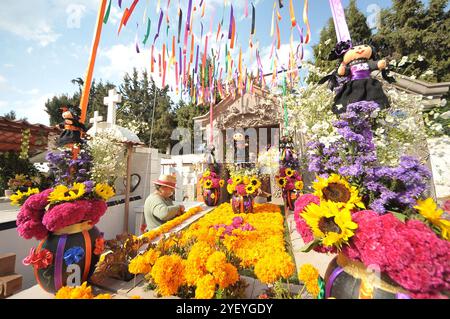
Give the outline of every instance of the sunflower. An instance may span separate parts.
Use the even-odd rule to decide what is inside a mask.
[[[352,221],[350,209],[344,208],[340,210],[338,204],[330,201],[325,201],[320,203],[320,206],[316,204],[310,204],[301,215],[311,229],[315,238],[320,240],[322,244],[328,247],[336,246],[339,250],[341,248],[342,244],[347,243],[350,237],[354,236],[354,230],[358,228],[358,225]]]
[[[245,185],[251,184],[250,183],[250,178],[248,176],[244,176],[243,181]]]
[[[115,193],[112,187],[107,184],[96,184],[95,189],[95,193],[104,200],[106,201],[107,200],[115,195]]]
[[[260,180],[255,177],[253,177],[252,179],[251,177],[250,184],[256,188],[258,188],[262,185],[261,184]]]
[[[252,184],[248,184],[246,187],[246,192],[249,194],[255,194],[253,193],[257,190],[256,189]]]
[[[74,183],[72,187],[70,189],[64,185],[58,185],[50,194],[48,199],[50,203],[54,203],[64,201],[72,201],[81,198],[85,193],[85,184],[83,183]]]
[[[11,204],[11,205],[15,205],[19,206],[23,204],[31,195],[37,194],[39,193],[39,189],[37,188],[28,188],[28,191],[26,192],[22,192],[19,190],[14,194],[10,196]]]
[[[243,180],[242,176],[235,176],[237,177],[233,178],[233,184],[237,185],[238,184],[242,183],[243,181]]]
[[[280,177],[278,178],[277,179],[277,184],[280,188],[284,188],[286,186],[287,182],[286,178],[284,177]]]
[[[206,180],[204,183],[204,188],[209,189],[211,189],[212,185],[213,184],[211,180]]]
[[[234,190],[235,190],[235,186],[232,184],[228,184],[227,186],[227,190],[229,194],[233,194]]]
[[[364,209],[365,206],[362,200],[356,187],[350,185],[347,180],[340,176],[336,174],[332,174],[329,178],[325,179],[325,178],[318,177],[316,182],[313,183],[313,187],[315,191],[314,195],[320,198],[321,201],[329,201],[333,202],[337,204],[338,208],[345,208],[351,210],[356,207]]]
[[[219,186],[222,187],[224,186],[225,182],[224,180],[220,180],[219,182]]]
[[[295,188],[298,190],[302,190],[304,186],[304,183],[302,181],[299,181],[295,182]]]
[[[291,177],[295,174],[295,171],[294,170],[290,168],[286,168],[285,172],[286,176]]]
[[[445,240],[450,240],[450,221],[441,218],[442,214],[443,214],[443,210],[438,208],[437,205],[432,198],[429,198],[425,200],[418,200],[417,205],[413,207],[424,217],[430,222],[434,225],[440,228],[442,236]]]

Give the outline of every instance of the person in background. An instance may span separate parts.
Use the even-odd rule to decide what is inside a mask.
[[[148,196],[144,205],[144,214],[147,227],[148,230],[158,227],[168,221],[184,213],[185,209],[183,205],[173,205],[172,197],[176,188],[176,177],[172,175],[161,175],[158,180],[154,181],[155,187],[155,192]]]

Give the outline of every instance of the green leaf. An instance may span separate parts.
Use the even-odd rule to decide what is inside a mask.
[[[391,213],[398,219],[403,222],[405,222],[407,217],[407,216],[401,213],[393,212]]]
[[[300,249],[301,252],[309,252],[313,249],[320,244],[320,240],[319,239],[315,239],[315,240],[309,243]]]

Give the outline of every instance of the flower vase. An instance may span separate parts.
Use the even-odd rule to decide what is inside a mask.
[[[351,260],[341,253],[331,261],[327,269],[325,277],[326,287],[325,298],[348,299],[411,299],[408,293],[384,274],[368,268],[361,262]]]
[[[235,193],[234,192],[231,199],[231,203],[233,211],[235,214],[244,213],[246,214],[253,213],[254,199],[252,196],[242,196]]]
[[[56,293],[62,286],[73,286],[80,285],[88,280],[93,273],[98,262],[104,246],[97,247],[98,243],[95,239],[101,239],[103,236],[97,228],[89,224],[89,222],[84,222],[66,227],[51,234],[40,242],[34,253],[33,261],[28,260],[28,262],[33,265],[35,278],[40,286],[49,293]],[[46,256],[47,262],[44,264],[35,259],[41,259]],[[25,262],[30,256],[23,261]]]
[[[212,188],[210,189],[206,189],[203,191],[203,195],[204,201],[207,206],[213,207],[218,205],[220,197],[220,189],[216,188]]]
[[[286,209],[290,211],[294,211],[295,207],[295,203],[297,199],[299,196],[297,191],[295,190],[283,190],[283,192],[282,194],[285,206]]]

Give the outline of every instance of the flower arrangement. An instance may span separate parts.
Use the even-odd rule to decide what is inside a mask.
[[[227,181],[227,191],[231,194],[235,193],[240,196],[250,196],[255,195],[257,191],[261,186],[261,181],[255,176],[250,177],[248,176],[242,176],[238,175],[237,177],[231,178]]]
[[[134,274],[144,274],[146,279],[149,283],[149,288],[154,289],[162,296],[175,295],[185,298],[209,299],[214,298],[234,298],[243,297],[245,285],[238,272],[245,268],[254,270],[255,275],[262,281],[273,284],[282,278],[289,279],[295,272],[295,265],[284,244],[284,230],[283,219],[278,206],[271,204],[256,205],[254,214],[250,215],[242,214],[236,216],[233,212],[230,204],[226,203],[221,205],[185,230],[162,239],[157,243],[149,244],[146,251],[137,256],[130,262],[129,271]]]
[[[14,178],[9,179],[7,184],[9,188],[10,189],[14,191],[27,189],[33,186],[33,184],[32,180],[27,177],[26,175],[22,174],[16,174]]]
[[[216,189],[220,188],[224,186],[224,180],[220,178],[218,174],[213,171],[207,170],[208,171],[204,172],[200,180],[204,189]]]
[[[304,185],[303,183],[301,174],[297,171],[289,167],[281,167],[279,171],[279,175],[276,176],[276,182],[277,186],[281,188],[284,191],[291,191],[295,190],[300,191],[303,189]]]
[[[450,244],[449,240],[450,222],[443,217],[444,213],[431,198],[423,200],[415,198],[416,206],[406,214],[365,210],[363,202],[356,189],[340,176],[333,176],[327,179],[319,178],[314,185],[315,193],[301,196],[296,204],[295,217],[297,228],[306,244],[305,251],[312,249],[322,253],[333,252],[339,252],[354,262],[361,262],[367,267],[376,265],[379,270],[404,289],[412,298],[441,298],[450,288],[446,275],[450,270],[448,262],[450,255]]]

